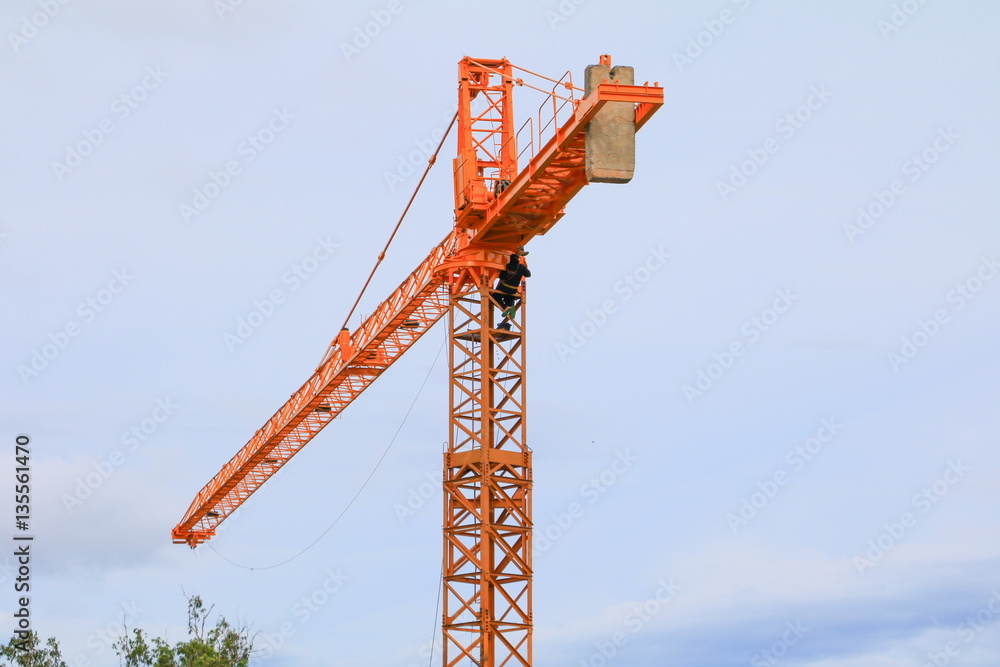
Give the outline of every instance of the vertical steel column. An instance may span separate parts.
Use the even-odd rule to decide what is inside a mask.
[[[444,456],[444,515],[443,664],[447,667],[474,665],[478,667],[530,666],[532,662],[531,575],[531,455],[525,440],[525,386],[524,301],[508,331],[494,328],[499,309],[491,295],[492,271],[467,269],[467,279],[454,284],[450,306],[450,442]]]
[[[500,189],[501,182],[510,182],[517,174],[517,153],[514,136],[513,101],[513,68],[507,60],[476,60],[466,57],[459,64],[459,81],[457,155],[454,164],[456,215],[461,227],[470,224],[466,217],[480,217]]]

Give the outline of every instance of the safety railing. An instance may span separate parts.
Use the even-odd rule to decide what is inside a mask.
[[[520,147],[517,153],[518,163],[523,164],[530,161],[537,153],[555,134],[557,130],[574,111],[578,101],[574,92],[580,90],[573,85],[572,73],[568,71],[558,79],[546,79],[553,84],[551,90],[543,91],[546,96],[538,107],[535,113],[527,118],[511,139],[516,147]],[[565,89],[569,92],[565,96],[556,92],[561,88]]]

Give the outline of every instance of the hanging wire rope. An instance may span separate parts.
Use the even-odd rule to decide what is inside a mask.
[[[386,457],[399,435],[416,404],[447,342],[446,338],[434,358],[415,396],[395,433],[384,450],[373,468],[347,505],[325,530],[302,550],[287,559],[273,565],[254,567],[244,565],[234,561],[217,551],[212,544],[206,544],[210,549],[225,561],[239,568],[250,570],[265,570],[277,568],[290,562],[301,556],[314,546],[333,529],[351,508],[372,479]]]
[[[434,628],[432,632],[430,644],[430,651],[428,667],[431,667],[434,656],[435,641],[440,624],[440,620],[438,617],[442,596],[441,594],[443,586],[444,566],[443,559],[441,569],[439,580],[439,585],[437,595],[437,601],[434,615],[435,619]]]

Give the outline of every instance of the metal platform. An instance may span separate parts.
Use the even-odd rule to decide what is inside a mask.
[[[499,342],[504,342],[520,338],[522,336],[521,332],[507,331],[509,330],[493,329],[493,339]],[[478,343],[482,342],[481,330],[476,330],[454,335],[456,339],[465,340]]]

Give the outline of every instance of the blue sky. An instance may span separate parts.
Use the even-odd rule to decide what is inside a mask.
[[[199,593],[229,619],[250,624],[273,667],[422,665],[434,630],[440,559],[440,449],[448,430],[443,327],[433,330],[198,551],[170,544],[169,533],[199,489],[309,374],[333,337],[418,178],[402,165],[447,126],[455,101],[457,62],[464,56],[499,58],[550,75],[581,71],[605,52],[666,89],[666,104],[638,135],[636,178],[627,186],[593,185],[573,200],[563,221],[531,247],[528,429],[535,465],[536,576],[536,662],[557,667],[624,665],[855,667],[993,666],[1000,663],[1000,524],[997,519],[999,239],[997,224],[998,7],[977,2],[680,2],[342,3],[185,0],[167,4],[9,0],[0,11],[2,104],[0,271],[4,317],[0,429],[10,451],[19,432],[32,438],[33,619],[40,634],[59,636],[69,665],[116,665],[107,639],[123,621],[175,640],[183,636],[185,593]],[[368,313],[450,228],[453,197],[448,169],[436,168],[359,310]],[[326,537],[284,566],[329,527],[377,463],[413,402],[414,408],[364,493]],[[0,559],[2,633],[13,627],[12,561]],[[236,344],[241,319],[260,323]],[[12,479],[13,454],[0,458],[4,479]]]

